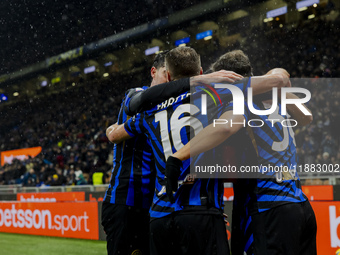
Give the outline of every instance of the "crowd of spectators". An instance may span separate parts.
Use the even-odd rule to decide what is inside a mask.
[[[37,157],[28,159],[24,161],[14,160],[12,164],[7,164],[0,168],[0,184],[20,184],[28,186],[45,185],[76,185],[93,183],[92,175],[96,172],[103,173],[103,183],[108,182],[112,164],[112,145],[108,141],[105,135],[105,131],[109,124],[115,123],[119,107],[125,91],[137,83],[147,85],[150,81],[148,77],[149,67],[145,66],[143,70],[137,72],[126,74],[121,73],[104,80],[100,79],[85,82],[80,86],[70,87],[62,92],[24,101],[4,107],[0,112],[1,119],[7,121],[0,128],[0,151],[29,147],[40,146],[44,149]],[[213,55],[209,52],[200,52],[204,63],[212,63],[220,55],[227,51],[240,48],[244,50],[249,56],[254,68],[254,75],[265,74],[270,69],[276,67],[282,67],[288,70],[293,78],[311,78],[303,85],[312,92],[311,101],[307,104],[313,113],[313,123],[306,127],[295,129],[299,160],[300,164],[320,163],[325,164],[340,164],[340,145],[338,128],[340,124],[340,87],[337,79],[319,79],[340,77],[340,34],[334,32],[339,26],[339,19],[335,23],[322,20],[316,20],[305,24],[301,24],[295,29],[290,30],[278,28],[269,32],[265,29],[257,27],[250,31],[242,45],[237,43],[227,48],[219,47]],[[312,36],[318,33],[318,37]]]
[[[11,164],[6,164],[0,168],[0,184],[21,184],[27,186],[52,185],[70,185],[93,184],[92,175],[96,172],[104,173],[102,183],[108,183],[113,159],[112,150],[113,146],[108,141],[105,134],[106,127],[116,121],[117,116],[121,101],[125,91],[136,78],[143,82],[142,72],[131,75],[119,75],[110,80],[100,81],[95,80],[87,82],[77,87],[72,87],[62,92],[7,106],[5,110],[1,110],[1,118],[9,120],[0,128],[1,146],[0,151],[38,146],[42,146],[42,152],[36,157],[20,161],[15,158]],[[145,85],[149,82],[145,80]]]
[[[142,0],[131,0],[128,2],[120,0],[116,1],[96,1],[84,0],[80,1],[52,0],[46,0],[34,2],[28,1],[13,0],[4,3],[0,11],[1,15],[0,20],[0,37],[2,44],[6,46],[6,50],[0,52],[0,75],[13,71],[17,71],[21,68],[34,64],[45,59],[115,34],[128,29],[154,20],[158,18],[165,17],[175,12],[206,1],[190,0],[173,0],[170,5],[168,1]]]
[[[337,175],[332,171],[330,164],[334,166],[340,163],[340,137],[338,128],[340,124],[340,80],[331,78],[340,78],[340,54],[339,50],[340,38],[338,31],[340,27],[340,18],[331,23],[320,19],[298,25],[295,29],[277,29],[270,32],[257,31],[247,38],[247,44],[249,48],[245,50],[250,54],[255,48],[251,44],[255,42],[253,37],[256,36],[256,44],[261,46],[256,48],[258,52],[253,56],[252,61],[254,65],[254,71],[264,73],[271,68],[279,66],[287,69],[293,78],[303,78],[303,80],[293,79],[293,86],[304,87],[311,91],[311,101],[307,104],[313,113],[313,122],[305,128],[298,128],[295,130],[298,149],[299,164],[306,166],[299,169],[307,171],[311,169],[312,164],[326,164],[323,169],[326,173]],[[314,175],[320,175],[320,172],[314,172]]]
[[[300,24],[293,29],[276,29],[269,31],[266,29],[254,28],[247,38],[243,48],[249,55],[254,69],[254,73],[258,75],[264,74],[270,69],[276,67],[282,67],[288,70],[292,78],[300,78],[304,79],[292,79],[292,86],[304,87],[311,91],[311,99],[308,105],[313,114],[313,122],[307,127],[295,129],[296,139],[298,150],[298,161],[303,167],[298,170],[310,171],[313,163],[315,167],[315,171],[307,173],[298,173],[301,175],[306,175],[323,176],[316,168],[316,164],[324,165],[322,170],[327,174],[340,175],[339,173],[331,172],[340,162],[340,137],[339,133],[340,121],[340,80],[335,78],[340,78],[340,54],[339,49],[340,41],[340,37],[338,32],[340,28],[340,16],[334,21],[326,21],[322,19],[318,19],[308,22]]]

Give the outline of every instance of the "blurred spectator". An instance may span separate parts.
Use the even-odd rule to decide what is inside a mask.
[[[93,185],[100,185],[104,184],[105,178],[105,177],[103,172],[95,172],[94,174],[93,172],[92,179]]]
[[[75,174],[73,165],[71,165],[71,169],[67,176],[66,177],[66,185],[75,185],[76,183],[76,174]]]
[[[336,144],[334,140],[332,139],[330,135],[326,135],[324,139],[321,144],[322,150],[325,154],[326,151],[328,154],[328,155],[332,156],[336,154]]]
[[[41,165],[40,171],[38,177],[38,181],[39,185],[41,185],[45,183],[47,179],[47,176],[46,167],[44,164],[42,167]]]
[[[302,149],[304,153],[304,162],[305,164],[309,164],[313,163],[315,154],[316,154],[316,147],[312,137],[309,137],[308,134],[305,138],[304,142],[302,146]]]
[[[23,181],[22,182],[23,186],[27,186],[34,187],[37,185],[37,177],[35,173],[35,171],[32,167],[23,177]]]
[[[76,185],[86,185],[88,183],[83,174],[84,173],[79,173],[81,174],[76,175]]]
[[[322,157],[321,164],[325,164],[329,165],[331,163],[330,154],[328,152],[324,152],[322,155]]]

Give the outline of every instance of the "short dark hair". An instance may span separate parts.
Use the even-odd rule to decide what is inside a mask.
[[[247,55],[241,50],[234,50],[223,55],[214,63],[212,64],[211,68],[213,71],[217,71],[224,70],[233,71],[239,74],[247,77],[252,76],[252,69],[250,61]]]
[[[166,54],[170,51],[166,50],[164,51],[163,51],[159,53],[155,56],[154,61],[152,66],[156,68],[157,69],[162,68],[160,67],[164,67],[165,63],[165,58]]]
[[[200,56],[193,48],[184,46],[185,47],[179,47],[175,48],[168,52],[165,58],[166,67],[170,74],[173,80],[179,79],[181,78],[194,76],[200,74],[201,66]]]

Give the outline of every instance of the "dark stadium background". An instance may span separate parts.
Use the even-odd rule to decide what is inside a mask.
[[[0,166],[0,194],[22,191],[38,192],[47,186],[56,187],[52,191],[65,190],[67,185],[84,185],[77,190],[95,191],[89,185],[93,184],[93,174],[101,171],[104,175],[102,189],[94,189],[103,192],[108,182],[112,165],[112,147],[105,135],[106,128],[115,122],[123,95],[128,88],[146,85],[150,82],[149,72],[154,54],[146,56],[145,50],[158,46],[160,51],[176,47],[176,41],[187,37],[191,40],[186,44],[196,49],[201,56],[204,71],[222,54],[230,50],[241,49],[248,55],[253,65],[255,75],[261,75],[275,67],[286,68],[293,78],[308,78],[312,98],[308,106],[313,111],[314,122],[307,127],[295,129],[300,164],[340,164],[340,145],[338,129],[340,125],[340,87],[339,83],[340,71],[340,0],[325,0],[300,10],[296,9],[296,0],[282,1],[192,0],[156,1],[152,0],[110,1],[73,1],[57,0],[31,1],[1,1],[0,16],[0,152],[42,146],[42,152],[34,158],[28,158],[22,161],[18,159]],[[333,185],[336,198],[340,192],[340,179],[337,173],[311,173],[301,176],[304,185]],[[268,19],[265,13],[287,5],[287,13]],[[196,41],[196,34],[212,29],[212,36]],[[317,83],[322,78],[333,78],[322,84]]]

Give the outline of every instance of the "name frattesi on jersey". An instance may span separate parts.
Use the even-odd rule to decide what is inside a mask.
[[[181,95],[176,97],[177,98],[172,97],[166,100],[160,104],[157,105],[157,110],[160,110],[168,107],[177,102],[178,102],[179,99],[182,100],[190,96],[192,94],[189,92],[186,93]]]

